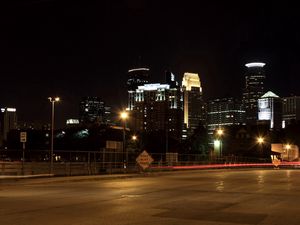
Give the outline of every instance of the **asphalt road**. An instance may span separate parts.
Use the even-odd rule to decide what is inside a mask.
[[[300,225],[300,170],[212,170],[210,171],[188,171],[167,173],[163,175],[151,175],[143,177],[122,178],[91,180],[74,180],[65,182],[60,178],[59,182],[54,182],[55,178],[50,183],[48,179],[37,179],[14,182],[0,183],[0,225],[117,225],[152,225],[156,224],[177,225],[216,225],[245,224]]]

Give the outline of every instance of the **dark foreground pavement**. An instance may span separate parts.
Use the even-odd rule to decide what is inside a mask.
[[[12,181],[0,183],[0,224],[7,225],[93,225],[116,225],[120,224],[141,225],[159,224],[174,225],[216,225],[245,224],[300,225],[300,170],[217,170],[201,171],[192,171],[176,172],[143,176],[119,177],[112,179],[77,179],[52,178]]]

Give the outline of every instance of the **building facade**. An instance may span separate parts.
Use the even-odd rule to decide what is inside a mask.
[[[1,108],[0,121],[0,144],[3,145],[3,143],[7,140],[7,136],[10,130],[17,129],[17,119],[16,108],[12,108],[4,107],[6,108]]]
[[[263,95],[259,100],[258,98],[258,119],[259,123],[269,123],[270,125],[270,129],[278,129],[282,128],[282,102],[281,98],[269,90],[268,92]]]
[[[135,96],[136,92],[135,92],[138,87],[138,86],[142,86],[145,84],[149,83],[149,68],[139,67],[140,68],[135,68],[128,70],[127,77],[127,82],[128,100],[128,110],[133,110],[135,101]]]
[[[225,126],[240,125],[246,124],[245,123],[245,117],[246,113],[244,108],[242,102],[233,98],[225,98],[221,99],[218,99],[209,101],[208,106],[208,117],[207,126],[210,137],[211,136],[217,128]]]
[[[247,67],[247,71],[245,75],[245,87],[243,93],[243,103],[245,108],[246,114],[246,123],[249,124],[256,124],[258,119],[257,117],[258,113],[258,108],[257,101],[264,93],[264,84],[265,78],[266,78],[264,69],[265,63],[258,62],[256,63],[249,63],[245,65]]]
[[[150,132],[162,130],[167,131],[168,135],[176,139],[180,139],[182,123],[182,113],[181,90],[172,73],[168,72],[166,74],[166,79],[168,83],[164,84],[156,83],[151,84],[147,84],[140,86],[136,89],[134,93],[135,97],[133,107],[131,111],[132,119],[132,129],[136,131]]]
[[[206,116],[205,109],[205,105],[202,96],[202,89],[200,79],[198,74],[196,73],[184,73],[183,80],[182,79],[183,100],[184,122],[185,127],[189,130],[192,131],[196,129],[199,125],[200,124],[204,125],[206,124],[205,119],[206,121],[205,114]]]
[[[293,96],[289,97],[284,97],[282,98],[283,108],[282,116],[283,122],[283,127],[285,127],[285,126],[295,122],[300,121],[300,96]]]

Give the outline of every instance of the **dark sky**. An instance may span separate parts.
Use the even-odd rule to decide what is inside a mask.
[[[164,78],[164,70],[169,69],[181,80],[184,71],[199,73],[205,98],[209,99],[221,97],[240,96],[244,81],[244,64],[251,61],[266,61],[267,88],[282,96],[293,94],[300,95],[299,59],[300,41],[300,33],[299,24],[300,20],[299,7],[288,3],[274,1],[268,4],[261,1],[243,1],[236,3],[206,1],[128,0],[118,1],[104,0],[98,1],[24,0],[18,2],[8,3],[0,6],[0,72],[1,76],[0,105],[17,107],[19,120],[48,122],[50,118],[50,104],[46,97],[56,95],[61,97],[62,101],[56,108],[58,125],[62,126],[66,118],[78,117],[79,100],[83,96],[100,96],[109,105],[119,108],[126,104],[127,93],[125,88],[126,72],[140,58],[143,63],[151,68],[151,81],[163,82]]]

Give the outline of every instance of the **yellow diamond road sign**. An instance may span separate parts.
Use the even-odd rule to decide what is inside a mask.
[[[153,161],[154,161],[152,157],[144,150],[136,159],[137,163],[144,169],[148,168]]]

